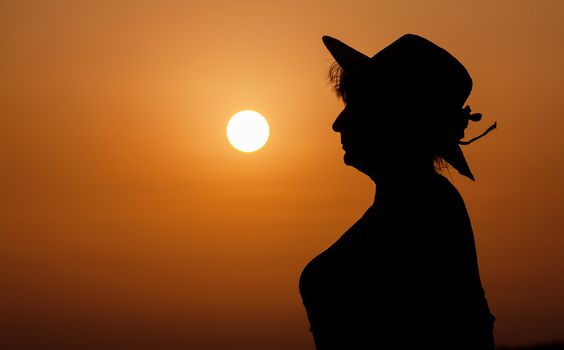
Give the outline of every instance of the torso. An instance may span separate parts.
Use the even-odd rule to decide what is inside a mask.
[[[307,264],[300,278],[300,290],[309,319],[317,349],[368,349],[391,344],[402,344],[401,334],[420,335],[434,340],[435,335],[426,334],[440,322],[446,323],[452,321],[433,316],[446,312],[451,299],[445,300],[445,295],[455,294],[471,285],[471,289],[456,297],[472,299],[483,308],[483,294],[478,272],[472,233],[463,202],[449,203],[459,198],[458,193],[443,176],[437,175],[427,184],[405,197],[399,196],[383,205],[374,205],[330,247]],[[451,229],[440,233],[433,232],[434,225],[445,225]]]

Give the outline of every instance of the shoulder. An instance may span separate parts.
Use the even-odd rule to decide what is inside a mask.
[[[417,225],[420,227],[436,233],[469,228],[469,219],[465,203],[461,195],[454,185],[445,177],[439,174],[437,174],[430,179],[422,183],[414,195],[408,210],[417,221]]]
[[[465,203],[460,193],[454,185],[444,176],[438,175],[435,180],[433,186],[430,186],[428,200],[429,209],[426,213],[428,216],[427,221],[429,225],[432,225],[433,229],[437,236],[443,239],[447,238],[456,240],[463,239],[465,240],[473,236],[471,223]]]
[[[458,211],[462,210],[466,213],[466,207],[463,198],[457,189],[447,178],[437,173],[428,183],[424,190],[425,196],[424,194],[423,200],[428,202],[433,208],[449,211]]]

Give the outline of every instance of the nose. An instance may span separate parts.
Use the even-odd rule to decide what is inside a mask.
[[[340,113],[337,117],[332,125],[332,127],[333,131],[338,132],[342,132],[344,126],[344,122],[347,112],[345,107]]]

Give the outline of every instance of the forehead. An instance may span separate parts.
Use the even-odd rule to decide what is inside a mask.
[[[372,104],[376,106],[383,106],[397,101],[401,94],[394,94],[395,89],[381,79],[367,76],[363,77],[344,76],[341,82],[341,94],[345,103],[349,104],[350,103],[368,105]]]

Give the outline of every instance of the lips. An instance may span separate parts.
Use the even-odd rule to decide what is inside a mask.
[[[342,149],[346,151],[350,151],[353,147],[354,149],[354,143],[351,139],[348,134],[344,135],[341,132],[341,136],[340,138]]]

